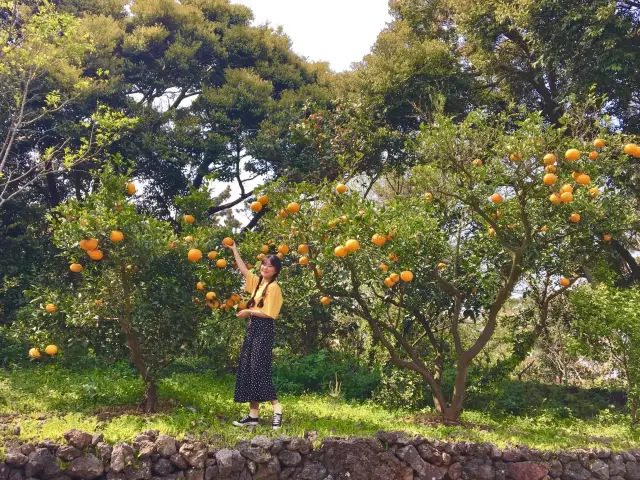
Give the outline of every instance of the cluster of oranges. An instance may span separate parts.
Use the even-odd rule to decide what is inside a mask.
[[[44,350],[47,355],[52,356],[56,355],[58,353],[58,349],[56,345],[51,344],[51,345],[46,346],[45,350]],[[40,351],[38,348],[34,347],[28,351],[29,358],[38,359],[42,356]]]
[[[95,261],[100,261],[104,256],[103,251],[99,249],[99,244],[97,238],[89,238],[87,239],[82,239],[79,243],[80,248],[85,251],[90,258]],[[118,243],[124,240],[124,234],[119,231],[115,230],[110,233],[109,240],[115,243]],[[83,266],[79,263],[71,263],[69,269],[75,273],[79,273],[83,271]]]
[[[243,301],[240,295],[235,293],[229,296],[230,297],[223,301],[217,300],[217,294],[213,291],[207,291],[204,296],[206,306],[212,309],[217,309],[224,310],[232,308],[237,305],[239,311],[240,310],[245,309],[247,305],[245,301]],[[206,283],[199,281],[196,285],[196,290],[201,291],[206,291]],[[196,297],[192,297],[195,304],[200,302],[200,298]]]

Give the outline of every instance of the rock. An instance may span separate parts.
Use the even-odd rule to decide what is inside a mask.
[[[275,439],[273,443],[273,445],[270,450],[272,454],[276,455],[278,454],[285,449],[285,444],[282,440],[276,439]]]
[[[288,467],[297,466],[301,461],[301,455],[297,452],[289,450],[282,450],[278,456],[280,461],[284,466]]]
[[[281,469],[280,464],[277,458],[272,457],[268,463],[260,465],[253,477],[253,479],[258,480],[278,480]],[[301,474],[301,478],[304,478],[304,470]]]
[[[21,428],[20,425],[16,425],[13,429],[13,433],[15,436],[19,436],[21,432]]]
[[[269,462],[273,456],[269,452],[257,447],[250,447],[240,451],[241,455],[250,460],[258,464],[263,464]]]
[[[59,463],[53,453],[48,448],[39,448],[29,454],[27,463],[24,469],[24,473],[26,477],[33,477],[37,475],[43,478],[48,479],[58,476],[62,473]]]
[[[20,447],[20,453],[21,453],[26,456],[35,451],[35,446],[31,444],[25,444]]]
[[[85,480],[90,480],[98,478],[103,474],[104,470],[103,462],[95,456],[91,454],[85,456],[76,458],[70,464],[65,471],[65,473],[72,477],[79,478]]]
[[[318,435],[317,431],[313,430],[311,431],[305,431],[304,436],[307,440],[309,440],[312,444],[317,441],[318,437]]]
[[[609,467],[606,463],[601,460],[597,460],[590,465],[590,469],[593,477],[594,477],[600,480],[609,480],[610,476]]]
[[[77,448],[82,449],[92,444],[93,436],[89,433],[75,429],[71,429],[63,434],[63,435],[67,442]]]
[[[430,462],[436,457],[440,458],[440,452],[436,449],[427,444],[419,444],[416,449],[423,460]],[[436,462],[431,462],[434,463]]]
[[[496,474],[496,480],[503,480],[506,478],[509,464],[506,463],[501,460],[497,460],[499,461],[495,461],[494,465]]]
[[[155,451],[164,457],[168,458],[177,453],[176,441],[171,437],[164,435],[160,435],[155,442]]]
[[[302,454],[307,454],[311,451],[312,445],[308,440],[303,438],[295,437],[291,441],[287,447],[289,450],[296,451]]]
[[[147,436],[150,440],[155,442],[159,434],[159,431],[155,429],[149,429],[151,430],[146,430],[141,433],[141,435],[143,435]]]
[[[185,470],[189,468],[189,464],[188,463],[179,453],[174,453],[170,458],[171,463],[179,469],[181,470]]]
[[[605,459],[610,458],[612,453],[611,450],[603,448],[596,448],[594,452],[599,459]]]
[[[92,435],[92,439],[91,444],[92,446],[96,446],[100,443],[103,443],[104,441],[104,435],[101,433],[96,434]]]
[[[382,430],[376,431],[376,437],[381,443],[388,445],[393,445],[397,442],[400,437],[405,434],[402,432],[387,432]]]
[[[180,453],[185,459],[190,466],[197,469],[204,469],[204,463],[207,457],[207,449],[202,443],[198,442],[194,442],[192,443],[186,443],[181,446],[179,450]]]
[[[623,451],[619,454],[621,454],[625,462],[637,462],[637,460],[634,455],[626,451]]]
[[[248,460],[246,466],[247,469],[252,475],[256,473],[258,466],[255,462]]]
[[[352,480],[413,480],[413,470],[389,451],[383,451],[378,440],[370,439],[361,439],[355,438],[346,440],[334,438],[324,440],[324,455],[323,466],[337,478],[348,478]]]
[[[439,463],[442,465],[447,466],[451,464],[452,460],[452,456],[449,454],[443,451],[439,457],[440,461]]]
[[[57,450],[58,446],[55,442],[49,439],[42,440],[44,441],[39,442],[38,447],[43,448],[45,448],[49,450],[53,453]]]
[[[610,476],[623,476],[626,472],[624,461],[621,455],[613,455],[609,462],[609,472]]]
[[[56,452],[56,456],[64,461],[69,462],[78,457],[82,455],[81,450],[71,445],[64,445],[59,447]]]
[[[517,462],[521,460],[522,458],[522,454],[520,450],[511,448],[503,451],[502,456],[502,460],[506,462]]]
[[[255,436],[251,441],[251,446],[255,447],[259,447],[264,449],[266,450],[270,450],[274,443],[270,438],[265,435],[258,435],[260,436]]]
[[[467,479],[480,480],[493,480],[495,477],[495,471],[494,467],[490,464],[485,464],[483,459],[478,458],[474,458],[468,462],[464,464],[463,469],[463,474]]]
[[[540,480],[548,474],[549,468],[544,463],[526,462],[519,462],[515,463],[509,463],[507,466],[507,474],[514,480]]]
[[[461,464],[457,462],[449,466],[448,471],[448,476],[450,480],[457,480],[461,477],[463,469]]]
[[[502,458],[502,454],[503,454],[502,450],[497,447],[496,445],[490,444],[489,445],[489,456],[494,460],[498,460]]]
[[[173,465],[170,460],[165,458],[161,458],[152,464],[152,472],[160,476],[164,476],[168,475],[173,472]]]
[[[126,443],[122,442],[117,442],[114,446],[112,450],[110,466],[110,470],[116,473],[124,471],[125,467],[130,464],[133,460],[133,450],[131,446]]]
[[[150,440],[141,440],[143,441],[134,442],[134,449],[138,451],[139,455],[142,457],[150,457],[155,451],[155,443]]]
[[[10,466],[15,468],[24,466],[28,462],[28,457],[22,453],[14,452],[10,452],[5,455],[5,463]]]
[[[10,469],[4,462],[0,462],[0,480],[8,480]]]
[[[96,452],[98,457],[104,462],[102,463],[110,462],[112,454],[113,448],[112,446],[108,444],[103,442],[99,442],[95,447]]]
[[[625,464],[626,472],[624,475],[625,480],[640,480],[640,469],[637,463],[635,462],[629,462]]]
[[[562,463],[558,460],[556,459],[552,459],[549,463],[549,475],[556,478],[561,476],[563,472],[563,467]]]
[[[409,464],[416,472],[420,478],[436,480],[441,480],[445,477],[443,471],[436,467],[425,462],[418,453],[417,449],[414,446],[410,445],[397,450],[396,454],[399,458]]]
[[[204,479],[207,480],[217,480],[220,478],[219,475],[218,467],[219,466],[215,465],[213,466],[207,467],[205,471],[205,475]]]
[[[132,462],[132,464],[125,467],[124,472],[127,480],[150,480],[152,476],[151,467],[151,460],[148,458],[142,458],[136,460]]]
[[[22,470],[14,469],[15,470],[11,470],[9,475],[8,480],[24,480],[24,478]]]
[[[223,449],[216,452],[216,462],[218,469],[220,478],[224,479],[232,476],[232,474],[241,472],[243,470],[246,461],[242,455],[236,450]]]
[[[185,477],[186,480],[204,480],[204,470],[202,469],[197,469],[194,468],[187,470]]]
[[[298,474],[293,477],[297,480],[324,480],[327,475],[327,470],[321,465],[317,463],[312,463],[304,466],[304,467]]]
[[[572,460],[564,465],[563,473],[561,477],[564,480],[588,480],[591,476],[589,471],[584,468],[578,461]]]

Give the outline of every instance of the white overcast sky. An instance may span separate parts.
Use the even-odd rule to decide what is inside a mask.
[[[293,51],[311,61],[328,61],[331,69],[337,72],[349,70],[352,63],[360,61],[370,50],[379,34],[390,20],[388,9],[388,0],[326,0],[322,1],[300,0],[232,0],[232,3],[239,3],[250,7],[254,14],[254,24],[259,25],[268,23],[275,28],[281,26],[292,42]],[[251,215],[244,206],[234,209],[238,218],[242,221],[247,221]],[[237,198],[239,191],[237,184],[231,184],[231,199]],[[214,186],[214,193],[222,191],[226,185],[215,181]],[[253,188],[261,183],[256,181],[246,185],[247,188]]]

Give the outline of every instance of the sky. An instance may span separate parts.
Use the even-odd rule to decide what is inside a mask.
[[[349,70],[352,63],[360,61],[370,50],[380,32],[391,19],[388,12],[388,0],[326,0],[322,1],[298,0],[232,0],[232,3],[239,3],[250,7],[254,14],[254,24],[259,25],[268,23],[275,28],[281,26],[292,42],[293,51],[311,61],[328,61],[331,69],[337,72]],[[251,214],[244,208],[234,208],[237,218],[243,222],[247,223]],[[214,195],[221,192],[227,185],[215,181],[212,186]],[[231,184],[231,200],[236,199],[240,192],[237,184]],[[245,185],[247,189],[260,185],[260,179]]]

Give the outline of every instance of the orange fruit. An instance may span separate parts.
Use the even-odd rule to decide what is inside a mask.
[[[267,245],[263,245],[260,250],[262,252],[260,253],[267,254],[269,251],[269,247]]]
[[[473,295],[474,294],[477,293],[477,289],[476,287],[472,287],[471,291]]]
[[[547,173],[555,174],[557,171],[557,169],[555,165],[547,165],[544,170]]]
[[[491,194],[490,200],[494,203],[499,204],[503,202],[504,200],[504,199],[501,194],[500,194],[496,192],[492,196]]]
[[[570,149],[565,152],[565,158],[569,161],[575,161],[579,159],[581,153],[579,150],[575,149]]]
[[[202,252],[198,249],[190,249],[188,252],[187,257],[190,262],[199,261],[202,257]]]
[[[226,237],[222,240],[222,244],[225,246],[231,246],[234,244],[234,240],[230,237]]]
[[[266,206],[267,205],[269,201],[269,197],[267,195],[263,195],[257,198],[258,203],[259,202],[264,206]]]
[[[340,222],[342,222],[343,223],[347,221],[348,217],[347,215],[343,215],[339,218]]]
[[[169,241],[168,244],[168,248],[172,249],[176,247],[176,246],[175,242],[171,241]]]
[[[560,193],[564,193],[566,192],[573,193],[573,188],[571,185],[567,184],[566,184],[562,186],[560,190]]]
[[[285,256],[285,255],[280,252],[275,255],[281,260],[284,260]]]
[[[557,178],[556,175],[555,175],[551,173],[548,173],[543,176],[543,183],[547,185],[552,185],[556,182]]]
[[[339,257],[344,257],[347,255],[348,251],[344,246],[339,246],[334,249],[334,254]]]
[[[247,308],[247,302],[241,301],[238,304],[238,308],[239,310],[243,310]]]
[[[437,264],[437,268],[442,269],[446,268],[446,264],[442,262],[441,262]]]
[[[347,190],[347,186],[343,184],[338,184],[336,187],[336,192],[340,194],[344,194]]]
[[[569,216],[569,220],[574,223],[576,223],[580,222],[581,218],[580,214],[576,213],[573,213]]]
[[[384,283],[387,287],[392,288],[395,284],[391,278],[390,277],[386,277],[384,281]]]
[[[569,203],[573,201],[573,195],[571,192],[565,191],[567,192],[563,192],[560,196],[561,201],[565,203]]]
[[[330,305],[331,301],[330,297],[326,296],[323,296],[322,298],[321,296],[320,303],[324,306]]]
[[[400,277],[403,281],[408,282],[410,282],[414,277],[413,273],[410,271],[403,271],[402,273],[401,271]]]
[[[98,248],[98,240],[94,238],[90,238],[89,240],[88,238],[84,244],[84,250],[89,251],[94,250]]]
[[[433,200],[433,194],[430,192],[426,192],[424,195],[424,197],[425,199],[430,201]]]
[[[205,287],[206,286],[204,282],[199,281],[196,285],[196,289],[200,291],[204,291]]]
[[[126,186],[127,193],[130,195],[134,195],[136,192],[136,188],[134,184],[132,183],[127,183]]]
[[[580,185],[585,185],[589,184],[591,180],[589,176],[585,174],[579,174],[576,179],[577,183],[582,184]]]
[[[317,268],[315,270],[315,275],[320,278],[321,277],[323,276],[323,271],[321,269]]]
[[[490,227],[488,230],[488,232],[489,236],[494,237],[496,233],[494,228]]]
[[[218,308],[220,305],[219,301],[215,300],[214,300],[211,305],[211,308]]]
[[[597,160],[599,157],[599,153],[597,151],[593,151],[589,153],[588,158],[591,160]]]
[[[511,154],[510,155],[509,157],[511,161],[515,162],[519,162],[523,157],[521,153],[519,152],[515,152]]]
[[[70,271],[75,273],[79,273],[82,272],[83,268],[81,264],[77,263],[72,263],[70,266]]]
[[[262,261],[264,259],[265,255],[266,254],[261,253],[259,254],[258,254],[256,258],[257,258],[258,261]]]
[[[571,176],[575,181],[578,177],[578,176],[582,174],[582,173],[577,171],[573,171]]]
[[[337,221],[333,220],[332,220],[328,222],[328,228],[332,229],[336,227],[337,225]]]
[[[613,237],[609,234],[604,234],[603,236],[603,240],[606,242],[610,242],[612,238]]]
[[[213,260],[217,257],[218,253],[217,251],[212,251],[208,252],[207,256],[209,260]]]
[[[378,234],[374,234],[372,237],[372,241],[375,245],[379,247],[383,246],[386,242],[386,237],[382,235]]]
[[[196,220],[194,216],[187,214],[188,215],[184,215],[184,220],[186,223],[193,224],[195,221]]]
[[[388,270],[388,266],[385,264],[381,263],[378,267],[380,269],[384,272],[386,272]]]
[[[309,264],[309,258],[306,256],[302,256],[298,261],[298,263],[302,265],[306,265]]]
[[[309,249],[308,245],[304,244],[300,244],[297,249],[298,253],[302,255],[305,255],[309,253]]]
[[[96,299],[94,302],[94,304],[98,306],[102,306],[104,303],[102,299]]]
[[[598,196],[600,192],[598,188],[597,187],[593,187],[589,189],[589,193],[592,198],[596,198]]]
[[[188,242],[192,242],[194,241],[194,237],[190,235],[189,235],[185,237],[185,241]]]
[[[398,262],[399,261],[399,257],[394,253],[393,252],[388,255],[388,257],[389,259],[394,262]]]
[[[51,345],[46,346],[45,351],[46,354],[52,356],[57,354],[58,353],[58,349],[56,345],[51,344]]]
[[[561,277],[560,281],[560,285],[563,287],[567,287],[571,284],[570,280],[564,277]]]
[[[360,249],[360,245],[358,241],[355,239],[349,239],[345,244],[345,249],[346,247],[347,251],[352,253],[355,252]]]
[[[637,145],[633,143],[629,143],[624,146],[624,153],[627,153],[625,154],[636,156],[638,148],[638,146]]]
[[[483,165],[483,163],[481,159],[474,159],[472,162],[473,165],[478,167]]]
[[[288,214],[286,210],[285,209],[281,209],[279,212],[280,217],[284,218],[288,217]]]
[[[36,348],[31,348],[28,353],[29,357],[36,359],[41,357],[41,355],[40,351]]]
[[[115,206],[116,211],[122,211],[122,205],[118,202],[116,202],[114,206]]]
[[[284,255],[288,254],[290,250],[288,246],[286,244],[282,244],[277,248],[278,252]]]
[[[58,308],[57,307],[55,304],[47,304],[45,308],[45,309],[48,313],[52,313],[56,312]]]
[[[103,252],[100,250],[99,250],[95,249],[97,250],[92,250],[87,252],[89,257],[93,260],[96,261],[98,261],[102,259],[103,257]]]
[[[122,232],[113,230],[115,231],[111,231],[110,236],[110,240],[115,243],[121,242],[124,238],[124,236]]]
[[[595,139],[593,143],[594,147],[600,149],[604,147],[605,145],[605,141],[602,139]]]
[[[399,274],[395,273],[391,273],[389,276],[390,279],[395,283],[397,283],[400,279],[400,278]]]
[[[258,212],[262,210],[263,206],[263,204],[262,203],[258,201],[255,201],[250,204],[250,209],[255,212]]]
[[[291,202],[286,206],[287,211],[293,214],[297,213],[300,209],[300,204],[296,202]]]
[[[548,226],[547,225],[543,225],[540,229],[540,231],[545,232],[548,230]]]
[[[556,155],[552,153],[547,153],[543,158],[543,160],[544,164],[548,166],[556,163],[557,159]]]
[[[495,218],[500,218],[502,214],[501,213],[499,210],[496,210],[495,215],[494,213]]]
[[[225,301],[225,305],[229,308],[233,307],[235,304],[234,300],[230,298]]]
[[[227,264],[226,260],[224,259],[218,259],[216,262],[216,266],[219,268],[226,268]]]

